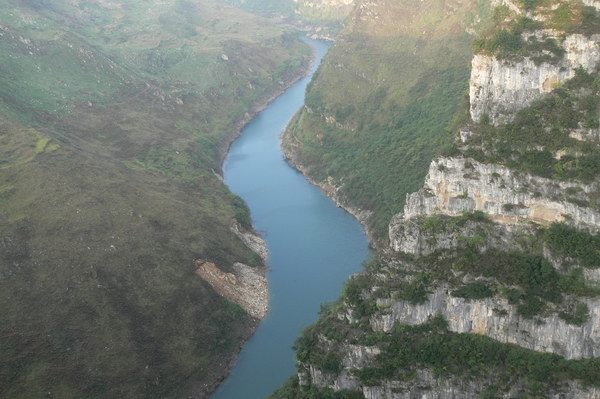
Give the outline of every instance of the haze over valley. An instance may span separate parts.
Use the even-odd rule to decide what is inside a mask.
[[[341,399],[600,398],[600,77],[600,1],[589,0],[0,0],[0,398],[88,398]]]

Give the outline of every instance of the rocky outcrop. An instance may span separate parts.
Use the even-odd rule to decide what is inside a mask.
[[[382,351],[376,346],[368,346],[348,344],[343,346],[342,371],[337,374],[327,373],[312,365],[300,365],[299,370],[299,376],[301,383],[305,385],[312,384],[318,387],[332,387],[335,391],[346,390],[355,390],[360,388],[360,380],[353,374],[353,370],[360,369],[368,366],[373,363],[376,357]]]
[[[480,380],[467,380],[459,378],[441,378],[435,375],[433,371],[426,369],[416,370],[415,377],[407,381],[386,381],[376,386],[370,387],[361,387],[365,399],[468,399],[485,397],[486,389],[491,383],[484,383]],[[600,390],[592,388],[587,388],[575,383],[570,383],[565,389],[546,393],[545,398],[552,399],[595,399],[600,397]],[[493,397],[507,399],[521,397],[522,382],[514,381],[507,393],[499,393]]]
[[[241,263],[235,263],[233,266],[233,273],[228,273],[221,270],[213,263],[202,260],[195,261],[196,269],[196,274],[202,278],[214,288],[217,293],[227,299],[236,303],[252,316],[258,319],[264,318],[268,309],[268,295],[267,280],[257,269]]]
[[[569,134],[570,137],[580,141],[586,141],[596,143],[600,142],[600,129],[589,129],[581,127],[572,130]]]
[[[598,10],[600,10],[600,1],[596,0],[583,0],[583,2],[586,6],[590,6],[595,8]]]
[[[597,210],[569,202],[565,196],[567,190],[578,192],[582,196],[593,193],[598,189],[596,184],[587,185],[575,182],[561,182],[517,172],[500,165],[480,163],[469,158],[458,157],[454,158],[440,158],[432,162],[424,186],[420,191],[408,195],[403,215],[396,216],[392,224],[399,225],[402,221],[422,215],[429,215],[439,213],[454,216],[461,215],[466,212],[481,211],[488,215],[496,222],[513,224],[529,221],[545,224],[556,222],[567,222],[579,228],[586,228],[596,231],[600,225],[600,214]],[[390,233],[391,238],[395,234],[393,228]]]
[[[377,387],[363,387],[363,394],[366,399],[412,399],[416,397],[423,399],[468,399],[481,397],[485,392],[486,383],[482,385],[481,381],[471,381],[458,378],[439,378],[430,370],[418,370],[414,381],[410,382],[404,381],[387,381]],[[588,389],[577,384],[572,384],[563,392],[557,392],[549,393],[545,398],[552,399],[589,399],[598,398],[600,390],[594,389]],[[508,392],[501,394],[496,398],[512,398],[519,397],[520,384],[515,384]]]
[[[523,236],[534,236],[535,226],[532,222],[545,224],[556,221],[569,221],[576,226],[596,230],[600,222],[599,213],[595,210],[575,205],[562,198],[569,189],[584,195],[595,192],[594,186],[575,183],[564,183],[518,173],[502,166],[482,164],[470,159],[462,158],[439,158],[432,163],[423,189],[408,196],[404,213],[394,216],[389,226],[390,244],[392,250],[418,256],[428,255],[438,251],[451,251],[459,246],[459,241],[483,233],[487,240],[479,249],[485,251],[490,248],[506,251],[524,251],[520,247]],[[471,301],[451,296],[449,286],[435,288],[424,304],[415,305],[408,302],[389,299],[378,299],[377,304],[381,311],[370,320],[373,330],[390,332],[396,322],[417,326],[440,314],[447,319],[450,331],[461,333],[479,333],[505,343],[513,343],[532,350],[556,353],[571,359],[600,356],[600,301],[596,299],[584,299],[592,314],[587,322],[580,326],[569,324],[555,314],[530,320],[520,316],[515,305],[511,305],[507,299],[499,297]],[[428,232],[423,217],[438,214],[457,216],[476,210],[486,213],[496,223],[469,221],[448,228],[443,225]],[[600,274],[594,269],[583,269],[585,279],[593,284],[598,281]],[[562,273],[563,265],[555,260],[547,250],[544,254]]]
[[[480,132],[470,125],[460,130],[459,156],[437,158],[431,163],[424,185],[418,192],[407,195],[403,213],[393,216],[389,225],[390,248],[380,252],[375,262],[349,284],[343,303],[336,311],[335,323],[314,330],[331,338],[314,344],[316,355],[306,356],[313,361],[299,365],[299,381],[302,386],[358,391],[369,399],[404,399],[423,398],[448,399],[484,397],[506,398],[521,397],[531,394],[555,399],[600,398],[600,389],[583,387],[579,382],[588,378],[600,356],[600,297],[596,289],[600,280],[600,271],[589,267],[589,258],[570,259],[549,241],[546,227],[554,223],[565,223],[581,231],[596,234],[600,231],[600,210],[597,204],[600,182],[565,181],[537,176],[523,171],[507,159],[496,164],[479,162],[465,154],[476,154],[473,136]],[[600,35],[569,34],[546,29],[521,34],[525,47],[502,59],[488,54],[478,54],[473,57],[470,87],[470,110],[473,121],[480,122],[485,114],[496,126],[511,121],[517,112],[573,77],[580,67],[594,75],[600,63]],[[563,370],[553,370],[560,382],[547,384],[530,374],[513,375],[509,364],[482,365],[483,372],[452,372],[450,366],[442,372],[429,369],[455,338],[470,343],[458,345],[461,352],[478,351],[476,342],[489,342],[495,349],[526,358],[535,363],[540,359],[571,359],[577,366],[573,374],[565,374]],[[543,13],[522,9],[523,3],[511,0],[494,0],[494,4],[504,4],[512,15],[526,16],[543,25],[559,4],[543,5]],[[595,145],[600,139],[599,130],[587,121],[569,132],[571,137]],[[357,15],[374,20],[381,18],[370,2],[359,3]],[[556,146],[553,150],[555,159],[578,152]],[[427,324],[439,319],[444,321],[444,330],[427,330]],[[537,279],[538,272],[560,282],[543,289],[545,277]],[[337,368],[325,361],[325,354],[332,353],[340,360]],[[495,257],[504,255],[510,267],[503,269],[503,259],[495,264]],[[412,349],[426,353],[424,357],[405,355]],[[585,4],[600,9],[600,1],[585,0]],[[474,334],[490,338],[481,340],[456,334]],[[536,259],[532,263],[518,263],[519,257]],[[548,50],[556,42],[563,50]],[[558,357],[543,356],[532,352],[554,354]],[[531,55],[523,56],[525,49],[532,49]]]
[[[442,228],[437,231],[427,231],[420,217],[405,220],[403,214],[398,214],[393,217],[389,225],[389,236],[391,248],[396,252],[400,252],[418,256],[425,256],[440,251],[456,249],[464,239],[472,238],[482,234],[486,236],[486,241],[479,250],[495,249],[505,251],[518,251],[523,249],[519,237],[527,236],[534,233],[535,228],[527,224],[503,224],[483,223],[476,221],[468,221],[459,226],[450,226]]]
[[[347,368],[338,375],[327,374],[312,366],[306,366],[302,372],[301,385],[311,385],[321,388],[331,388],[338,391],[343,389],[347,390],[360,391],[366,399],[465,399],[480,398],[487,392],[487,388],[497,382],[492,380],[470,379],[449,376],[439,377],[432,370],[424,368],[416,370],[410,379],[402,380],[385,380],[373,386],[364,386]],[[546,393],[545,397],[549,399],[597,399],[600,395],[600,389],[585,387],[575,382],[571,382],[563,386]],[[503,393],[497,393],[496,398],[511,398],[522,397],[523,383],[518,377],[513,381],[511,381],[509,389]]]
[[[440,250],[449,250],[457,247],[458,241],[457,234],[441,234],[434,237],[422,234],[422,229],[417,220],[405,220],[401,213],[393,217],[389,225],[389,232],[390,246],[394,251],[406,253],[418,256],[428,255]],[[462,234],[466,236],[470,235],[472,231],[469,226],[461,230]]]
[[[520,8],[511,0],[492,0],[491,3],[493,7],[497,7],[502,5],[505,6],[511,11],[517,14],[522,14],[522,12]]]
[[[451,296],[449,287],[442,286],[436,288],[424,304],[413,304],[407,301],[387,299],[377,299],[377,305],[380,310],[371,320],[371,326],[374,331],[391,332],[395,323],[418,325],[426,322],[437,315],[442,315],[447,321],[449,330],[458,333],[474,333],[488,336],[500,342],[516,344],[527,349],[543,352],[555,353],[570,359],[597,357],[600,353],[600,299],[585,299],[590,312],[589,320],[580,326],[569,324],[557,315],[528,319],[519,314],[515,305],[511,305],[506,298],[494,297],[478,300],[470,300]]]
[[[261,258],[263,262],[266,262],[268,255],[268,249],[264,240],[264,239],[254,232],[248,231],[242,228],[239,224],[236,223],[231,226],[231,231],[251,250],[255,253]]]
[[[494,56],[483,54],[477,54],[473,57],[470,84],[470,113],[473,120],[479,122],[486,114],[495,126],[511,121],[516,112],[526,107],[545,93],[548,93],[565,81],[573,77],[577,68],[582,68],[591,73],[597,67],[600,60],[600,34],[589,37],[575,33],[566,37],[562,43],[565,54],[559,62],[553,63],[545,62],[538,64],[532,58],[526,57],[519,61],[498,58]],[[544,40],[551,35],[545,35]]]
[[[431,373],[431,378],[423,379],[419,378],[418,383],[408,384],[406,382],[394,381],[389,381],[381,386],[373,387],[364,387],[363,392],[365,399],[412,399],[416,397],[423,399],[467,399],[479,397],[484,393],[480,383],[474,381],[468,382],[458,379],[435,379]],[[557,393],[546,396],[549,399],[590,399],[597,398],[600,393],[597,389],[586,389],[580,386],[575,386],[570,388],[567,394],[562,393]],[[512,391],[497,397],[500,398],[515,398],[515,394]]]

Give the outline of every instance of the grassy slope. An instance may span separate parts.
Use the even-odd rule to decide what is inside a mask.
[[[470,23],[478,8],[475,2],[432,1],[424,2],[380,0],[363,10],[357,9],[342,35],[328,54],[307,94],[307,108],[297,116],[288,133],[287,144],[301,143],[297,151],[299,163],[309,166],[311,175],[319,180],[332,176],[343,183],[342,194],[350,205],[375,211],[369,223],[379,239],[386,235],[389,218],[402,209],[405,194],[419,189],[431,160],[452,137],[448,128],[459,109],[467,91],[471,51],[470,39],[464,32],[465,23]],[[329,123],[325,119],[332,115],[340,125]]]
[[[259,18],[208,0],[155,2],[133,1],[122,7],[110,1],[2,1],[0,9],[0,266],[0,357],[0,397],[166,397],[209,388],[224,371],[228,361],[256,323],[237,306],[222,299],[194,274],[193,259],[210,259],[227,271],[236,260],[256,265],[260,263],[228,229],[235,217],[247,223],[247,216],[215,175],[220,156],[238,121],[254,104],[268,96],[299,71],[308,50],[297,40]]]

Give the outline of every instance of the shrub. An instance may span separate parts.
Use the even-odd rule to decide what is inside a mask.
[[[596,386],[600,385],[600,359],[567,360],[557,355],[531,351],[512,344],[501,343],[488,337],[476,334],[460,334],[448,332],[445,320],[439,316],[428,322],[417,326],[397,325],[388,338],[387,350],[377,357],[376,365],[368,369],[364,369],[357,373],[362,382],[367,385],[375,385],[379,380],[411,375],[417,368],[432,368],[436,374],[487,378],[508,381],[512,376],[517,375],[525,380],[524,390],[541,393],[563,379],[575,379],[587,384]]]
[[[431,276],[426,273],[420,273],[414,280],[410,282],[405,282],[401,284],[399,290],[397,294],[397,299],[400,299],[408,301],[413,304],[423,303],[427,301],[428,291],[431,281]]]
[[[575,77],[565,83],[551,94],[542,98],[523,110],[519,111],[511,123],[498,127],[482,123],[473,129],[474,139],[478,138],[482,145],[478,148],[470,147],[467,154],[480,162],[504,164],[515,171],[523,171],[539,176],[563,180],[578,180],[588,183],[597,179],[600,174],[600,154],[597,147],[569,138],[569,132],[580,125],[585,126],[597,126],[599,122],[597,111],[600,101],[597,91],[600,87],[598,74],[591,75],[581,68],[576,71]],[[560,159],[554,158],[555,151],[567,150],[567,154]]]
[[[584,303],[577,303],[574,308],[568,309],[567,311],[559,313],[559,316],[569,324],[577,325],[581,325],[589,320],[589,310],[588,306]]]
[[[545,231],[543,237],[544,241],[555,255],[565,258],[570,258],[585,267],[592,268],[600,267],[600,236],[577,230],[564,224],[556,223]]]
[[[361,274],[349,279],[344,288],[342,295],[343,300],[345,301],[353,307],[356,317],[365,317],[373,314],[376,310],[376,305],[373,300],[363,298],[363,291],[367,290],[371,287],[371,282],[367,274]]]
[[[468,300],[484,299],[493,296],[493,292],[491,288],[487,284],[483,282],[476,282],[467,284],[460,287],[452,292],[452,296],[461,297]]]

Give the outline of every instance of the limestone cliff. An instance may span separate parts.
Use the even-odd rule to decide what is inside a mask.
[[[570,324],[556,315],[543,318],[529,319],[520,315],[515,305],[510,304],[508,298],[494,297],[477,300],[471,300],[452,296],[449,286],[439,286],[429,295],[425,303],[415,305],[407,301],[399,301],[391,299],[377,299],[377,305],[380,310],[370,321],[373,330],[389,333],[396,323],[415,325],[424,323],[437,315],[442,315],[448,320],[448,330],[459,333],[472,333],[485,335],[503,343],[512,343],[531,350],[555,353],[570,359],[597,357],[600,355],[600,300],[594,299],[586,300],[587,305],[593,312],[588,321],[580,326]]]
[[[341,301],[323,312],[321,319],[298,340],[298,390],[334,391],[343,397],[348,391],[365,398],[511,398],[515,397],[600,398],[600,204],[600,179],[596,165],[587,167],[592,173],[572,173],[596,163],[600,153],[598,142],[598,68],[600,61],[600,27],[597,1],[551,1],[527,6],[506,0],[500,3],[497,31],[475,47],[470,82],[470,120],[460,131],[453,152],[432,161],[422,189],[407,195],[403,212],[394,215],[389,224],[389,248],[382,249],[364,272],[349,280]],[[562,10],[573,19],[558,24],[557,14]],[[554,124],[556,114],[566,115],[568,122]],[[527,155],[540,163],[519,164]],[[580,103],[589,103],[589,112],[581,111]],[[525,141],[518,134],[531,134]],[[508,48],[504,40],[514,40]]]
[[[309,371],[310,379],[314,385],[320,387],[335,387],[334,390],[360,391],[365,399],[411,399],[415,398],[426,399],[467,399],[485,397],[490,391],[479,381],[467,381],[454,378],[443,379],[438,377],[432,370],[423,369],[416,372],[412,378],[413,382],[398,380],[387,380],[376,386],[362,386],[352,374],[341,375],[334,379],[312,367]],[[550,399],[597,399],[600,395],[600,390],[594,388],[589,389],[574,383],[566,384],[566,393],[559,391],[548,392],[544,397]],[[520,397],[522,385],[517,379],[509,391],[499,396],[490,396],[496,398],[511,398]]]
[[[480,163],[472,159],[461,157],[455,158],[439,158],[432,163],[423,188],[419,192],[408,195],[402,218],[408,219],[421,215],[440,213],[456,216],[466,212],[481,211],[489,215],[494,220],[500,223],[519,223],[524,220],[529,220],[544,224],[556,222],[564,222],[583,228],[597,230],[600,225],[600,211],[579,205],[598,191],[598,183],[584,184],[574,181],[557,181],[514,171],[501,165]],[[579,199],[575,204],[566,193],[576,190]],[[397,223],[398,215],[392,220],[392,227]],[[393,227],[389,234],[394,235]]]
[[[562,39],[561,47],[564,51],[564,55],[560,60],[553,62],[537,62],[533,57],[525,57],[520,60],[507,60],[485,54],[476,54],[473,58],[470,85],[470,113],[473,121],[481,121],[486,114],[492,123],[497,125],[505,123],[511,120],[516,111],[524,108],[545,93],[548,93],[565,81],[573,77],[577,68],[583,68],[588,72],[594,71],[600,61],[600,52],[599,35],[593,35],[589,37],[579,34],[573,34]],[[540,41],[557,39],[560,33],[552,31],[533,35]]]
[[[516,112],[529,105],[543,94],[548,93],[575,75],[576,70],[581,68],[588,72],[594,72],[600,60],[600,48],[597,28],[589,26],[586,21],[587,16],[593,15],[600,5],[597,1],[589,0],[584,2],[574,1],[568,2],[552,1],[542,5],[527,7],[520,7],[510,0],[500,1],[498,10],[504,7],[504,11],[496,12],[504,17],[498,24],[497,29],[477,41],[478,53],[473,57],[470,84],[470,114],[472,119],[478,123],[484,116],[496,125],[507,123],[513,119]]]

